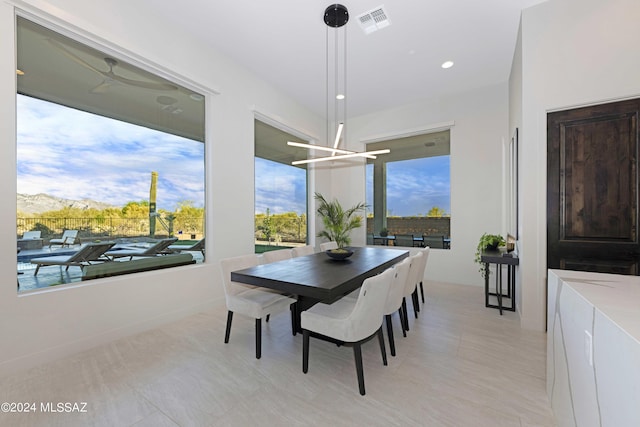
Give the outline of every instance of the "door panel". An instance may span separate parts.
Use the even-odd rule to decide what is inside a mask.
[[[625,101],[552,113],[548,114],[548,186],[547,190],[548,230],[547,242],[548,268],[554,268],[617,273],[622,274],[639,274],[640,250],[637,233],[638,224],[638,117],[640,110],[640,100]]]

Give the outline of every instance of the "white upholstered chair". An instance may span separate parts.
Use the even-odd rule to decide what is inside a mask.
[[[267,251],[262,254],[262,262],[263,264],[280,261],[292,258],[292,253],[291,249],[281,249],[277,250]]]
[[[421,264],[424,255],[422,251],[420,251],[415,254],[410,256],[410,268],[403,294],[402,306],[404,324],[404,331],[409,331],[408,313],[406,301],[406,297],[411,297],[413,304],[414,314],[417,319],[419,310],[416,287],[418,280]],[[406,336],[405,332],[402,333]]]
[[[292,256],[295,257],[310,255],[315,253],[315,250],[313,246],[309,245],[304,245],[306,246],[294,247],[292,249]]]
[[[368,278],[363,282],[357,299],[349,298],[342,298],[331,304],[320,303],[301,313],[301,325],[303,332],[303,373],[308,373],[309,345],[310,333],[316,333],[353,347],[355,361],[360,394],[364,395],[365,391],[361,349],[361,344],[377,335],[384,365],[387,365],[386,354],[382,329],[382,322],[385,305],[394,273],[393,269],[387,269],[381,274]]]
[[[393,278],[385,305],[384,312],[390,348],[390,352],[392,356],[396,355],[392,321],[392,315],[397,311],[399,315],[403,332],[405,333],[404,328],[405,322],[403,318],[402,304],[404,291],[410,269],[411,263],[410,258],[407,257],[401,262],[397,264],[392,268],[393,273]]]
[[[327,251],[327,250],[339,248],[336,242],[334,241],[328,241],[330,242],[325,242],[320,244],[320,250],[323,252]]]
[[[260,288],[231,281],[231,272],[242,269],[258,266],[258,257],[254,254],[222,259],[221,266],[223,282],[228,312],[225,336],[225,343],[229,342],[233,314],[238,313],[255,319],[256,358],[261,359],[261,319],[271,314],[287,310],[296,300],[287,296]],[[294,325],[293,310],[292,312],[292,329]]]
[[[430,251],[430,247],[426,247],[420,250],[424,256],[421,260],[421,265],[420,263],[419,269],[420,271],[416,274],[418,275],[417,282],[419,286],[422,300],[423,304],[425,303],[424,290],[423,284],[425,271],[426,271],[426,267]]]

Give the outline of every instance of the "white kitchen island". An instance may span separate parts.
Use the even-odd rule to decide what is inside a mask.
[[[548,278],[547,341],[547,391],[558,426],[616,426],[640,426],[640,277],[561,270],[549,270]]]

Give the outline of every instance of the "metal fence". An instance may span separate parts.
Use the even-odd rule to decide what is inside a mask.
[[[80,239],[111,239],[125,237],[149,236],[149,217],[143,218],[17,218],[17,238],[21,237],[25,231],[41,231],[41,237],[46,240],[60,236],[64,230],[78,230]],[[204,236],[204,220],[200,218],[184,218],[173,222],[173,234],[184,234],[190,236]],[[156,228],[156,236],[168,235],[169,233],[161,224],[157,223]],[[195,226],[192,224],[201,224]]]

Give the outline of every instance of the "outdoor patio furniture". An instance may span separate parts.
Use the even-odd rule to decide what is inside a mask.
[[[20,250],[24,250],[41,249],[43,245],[43,240],[41,237],[41,231],[27,231],[23,234],[22,238],[17,240],[17,245]]]
[[[131,260],[134,257],[146,257],[162,255],[166,255],[166,249],[178,239],[176,237],[161,239],[151,246],[147,248],[126,247],[119,249],[117,248],[105,253],[106,256],[112,259],[127,257]]]
[[[79,243],[78,230],[65,230],[61,238],[50,239],[49,244],[49,248],[53,245],[70,246]]]
[[[185,245],[170,245],[165,252],[170,253],[188,252],[192,251],[197,252],[195,251],[200,251],[204,256],[205,248],[205,238],[204,238],[189,246]]]
[[[46,266],[55,265],[66,266],[67,271],[70,266],[76,266],[83,267],[92,263],[109,261],[109,259],[105,257],[105,252],[116,244],[112,242],[107,243],[90,243],[83,247],[73,255],[67,256],[63,255],[38,258],[31,259],[31,264],[37,264],[37,266],[33,276],[37,275],[41,266]]]

